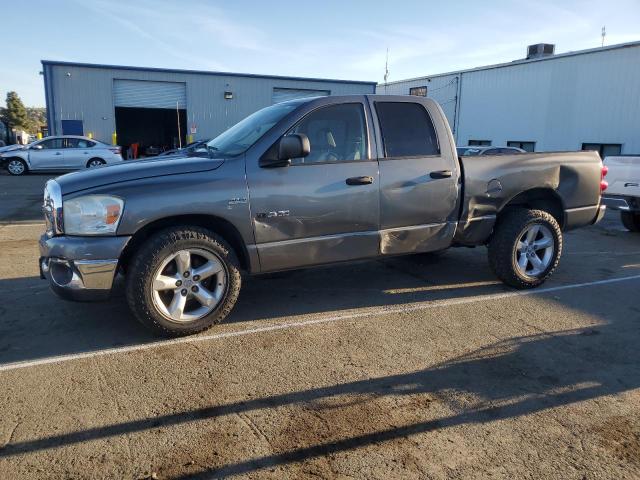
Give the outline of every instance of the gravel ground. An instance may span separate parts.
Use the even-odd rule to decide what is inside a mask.
[[[488,269],[485,249],[452,249],[442,256],[420,255],[245,279],[239,302],[228,322],[200,335],[175,342],[152,337],[128,313],[120,287],[109,303],[79,304],[57,300],[37,274],[37,238],[42,230],[38,207],[45,176],[0,177],[0,253],[0,478],[7,478],[214,478],[232,476],[247,478],[423,478],[640,479],[640,301],[640,236],[624,231],[615,214],[609,213],[601,224],[566,234],[565,252],[556,275],[540,289],[521,294],[499,284]]]

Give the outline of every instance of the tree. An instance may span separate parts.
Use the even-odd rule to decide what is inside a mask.
[[[27,130],[31,123],[28,118],[26,108],[16,92],[12,91],[7,93],[6,100],[6,108],[2,109],[2,119],[8,124],[10,128],[23,129]]]

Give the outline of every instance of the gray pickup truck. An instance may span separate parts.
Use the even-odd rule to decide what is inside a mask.
[[[231,312],[241,289],[241,271],[255,274],[356,260],[442,250],[452,246],[488,246],[489,263],[498,278],[516,288],[536,287],[546,280],[557,267],[562,248],[562,231],[591,224],[602,218],[601,189],[605,187],[601,160],[596,152],[527,154],[458,158],[447,119],[436,102],[418,97],[366,95],[301,99],[273,105],[254,113],[207,144],[208,157],[133,162],[64,175],[47,183],[44,194],[46,232],[40,240],[40,271],[59,296],[75,300],[94,300],[108,297],[117,274],[124,274],[127,302],[139,321],[163,335],[193,334],[221,321]]]

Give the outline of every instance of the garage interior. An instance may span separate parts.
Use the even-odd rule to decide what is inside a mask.
[[[124,158],[138,158],[157,155],[166,150],[173,149],[185,144],[187,123],[186,100],[186,83],[176,82],[114,79],[113,89],[114,95],[115,120],[118,143],[122,148]]]
[[[130,150],[131,145],[138,144],[137,157],[156,155],[168,149],[178,148],[180,144],[185,145],[186,136],[185,131],[187,118],[185,109],[172,109],[125,107],[115,107],[116,130],[118,134],[118,143],[127,154],[127,158],[133,158],[133,154]]]

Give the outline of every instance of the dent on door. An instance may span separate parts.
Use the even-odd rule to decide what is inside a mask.
[[[456,228],[455,222],[446,222],[440,224],[422,225],[390,229],[380,231],[380,252],[383,254],[398,254],[412,252],[423,252],[439,250],[449,247]]]

